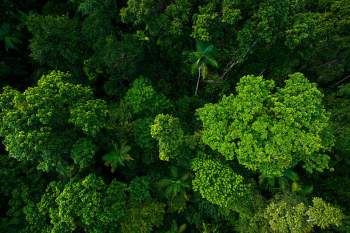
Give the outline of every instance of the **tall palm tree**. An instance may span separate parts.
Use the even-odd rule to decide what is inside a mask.
[[[196,51],[191,54],[194,62],[192,65],[192,73],[198,75],[196,87],[195,91],[195,95],[198,95],[198,91],[199,83],[201,78],[206,79],[208,75],[208,66],[211,66],[216,68],[218,67],[218,63],[213,57],[214,53],[215,55],[215,50],[214,45],[199,41],[196,41]]]

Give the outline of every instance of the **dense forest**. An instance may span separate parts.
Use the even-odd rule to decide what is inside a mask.
[[[0,222],[0,232],[9,233],[262,233],[350,233],[350,0],[21,0],[0,0],[0,7]]]

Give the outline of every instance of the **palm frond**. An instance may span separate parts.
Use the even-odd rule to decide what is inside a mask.
[[[205,59],[206,63],[216,68],[219,66],[218,62],[213,58],[206,56]]]

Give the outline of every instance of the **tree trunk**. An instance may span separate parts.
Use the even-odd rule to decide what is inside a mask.
[[[201,74],[201,70],[199,67],[198,72],[198,76],[195,92],[195,96],[199,95],[198,94],[198,91],[199,85]]]

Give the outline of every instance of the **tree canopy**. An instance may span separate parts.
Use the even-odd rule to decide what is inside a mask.
[[[350,0],[178,0],[174,1],[164,0],[2,0],[0,7],[0,232],[21,233],[263,233],[350,233],[350,195]]]
[[[261,77],[246,76],[241,79],[236,88],[237,95],[224,96],[218,104],[208,104],[198,110],[198,115],[203,124],[202,138],[204,143],[221,153],[228,160],[237,159],[240,164],[253,171],[257,171],[267,176],[282,176],[284,172],[302,162],[307,171],[322,171],[328,167],[329,156],[325,153],[333,146],[333,139],[329,122],[329,116],[322,103],[322,93],[300,73],[291,74],[283,88],[276,89],[274,81],[270,80],[265,80]]]

